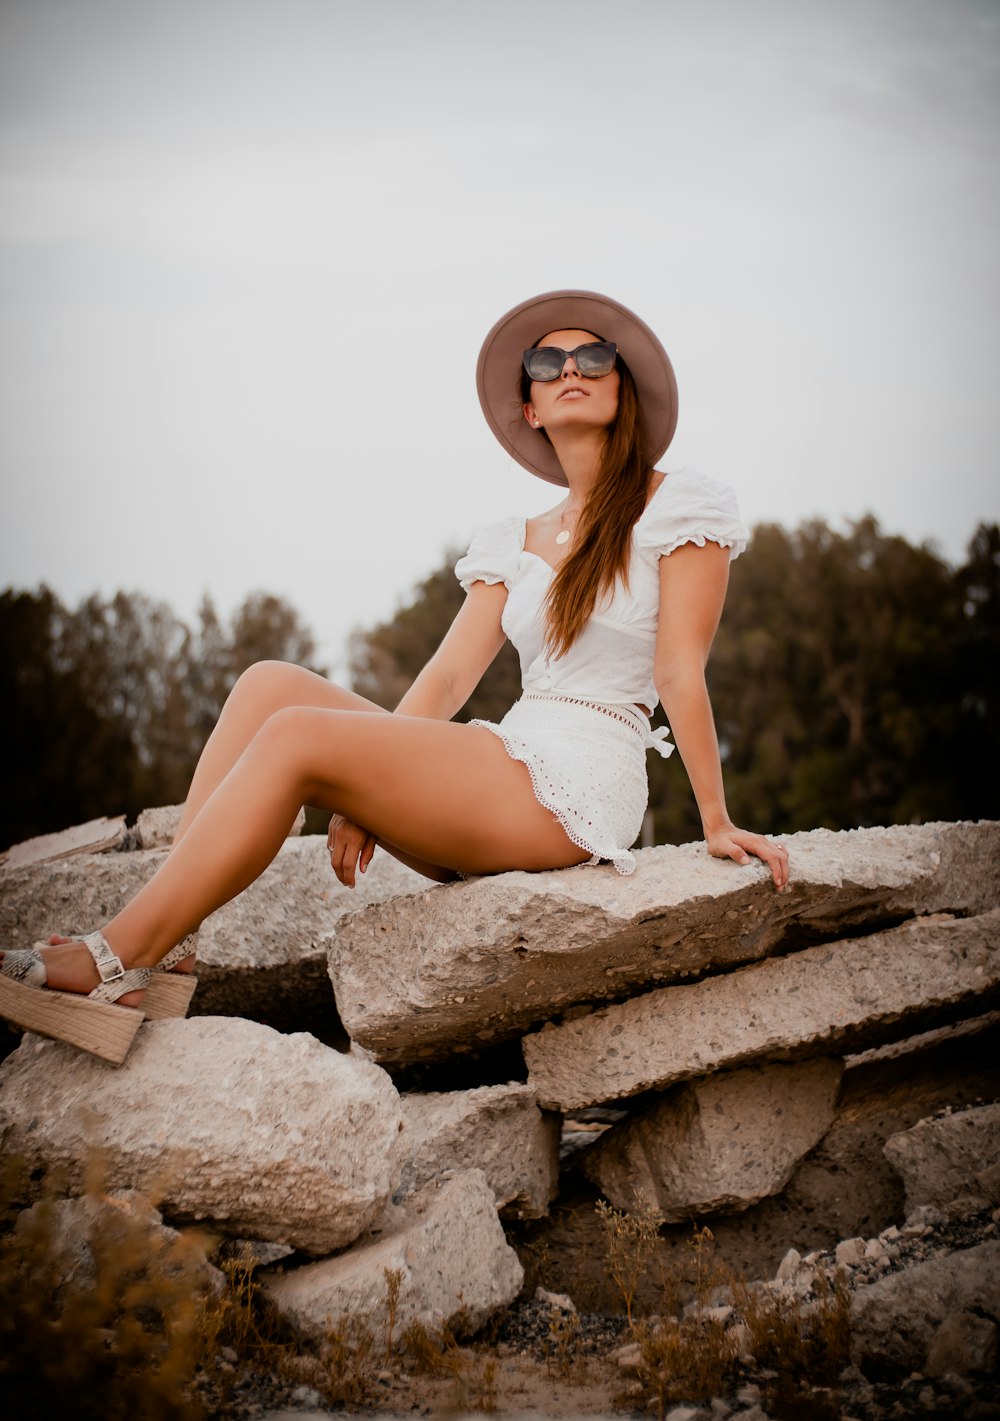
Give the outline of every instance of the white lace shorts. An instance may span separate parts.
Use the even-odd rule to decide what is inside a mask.
[[[608,859],[620,874],[631,874],[637,865],[629,850],[638,836],[648,798],[645,743],[650,729],[640,714],[619,706],[609,706],[538,692],[526,692],[498,724],[480,719],[470,723],[488,728],[502,740],[510,756],[528,767],[537,800],[554,814],[571,840],[592,855],[591,864]]]

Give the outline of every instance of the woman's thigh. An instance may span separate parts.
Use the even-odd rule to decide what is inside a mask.
[[[572,842],[554,815],[536,800],[527,768],[510,757],[499,738],[482,727],[403,716],[301,708],[279,717],[288,744],[297,747],[305,801],[339,812],[415,858],[464,872],[495,872],[513,868],[538,869],[561,867],[583,862],[590,855]]]

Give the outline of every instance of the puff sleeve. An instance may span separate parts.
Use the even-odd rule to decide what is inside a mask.
[[[515,517],[479,529],[474,536],[468,551],[455,565],[455,574],[466,593],[477,580],[493,585],[502,581],[509,588],[516,572],[523,545],[523,520]]]
[[[637,527],[639,551],[650,561],[669,554],[683,544],[692,542],[702,547],[708,540],[729,548],[731,559],[737,557],[747,546],[748,532],[741,519],[735,493],[728,485],[692,470],[683,469],[669,473],[651,501]]]

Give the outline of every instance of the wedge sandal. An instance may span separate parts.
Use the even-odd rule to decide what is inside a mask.
[[[198,980],[194,973],[180,973],[172,971],[183,959],[197,954],[199,933],[197,929],[172,948],[163,959],[149,970],[152,974],[143,998],[142,1013],[145,1019],[152,1020],[186,1017]],[[82,940],[81,934],[54,934],[66,941]]]
[[[78,1047],[118,1066],[125,1058],[144,1019],[142,1010],[116,1005],[119,999],[130,992],[147,989],[153,972],[147,968],[126,969],[98,930],[79,939],[90,951],[102,981],[88,994],[48,989],[45,962],[37,948],[5,952],[0,965],[0,1014],[13,1025]]]

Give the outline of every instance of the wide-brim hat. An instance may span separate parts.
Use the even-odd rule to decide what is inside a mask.
[[[663,456],[676,430],[678,403],[676,380],[668,355],[653,331],[627,307],[607,296],[584,290],[563,290],[543,294],[524,301],[500,318],[486,337],[477,363],[477,387],[481,406],[491,430],[510,455],[528,471],[563,488],[568,484],[554,449],[541,430],[532,428],[524,418],[518,386],[523,353],[550,331],[581,328],[604,340],[614,341],[635,382],[646,428],[648,459],[651,467]]]

